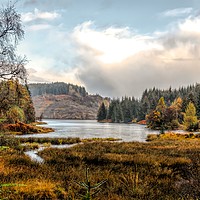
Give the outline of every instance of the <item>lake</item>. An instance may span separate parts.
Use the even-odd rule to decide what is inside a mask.
[[[42,126],[46,127],[50,127],[54,129],[56,131],[51,133],[43,134],[39,134],[23,135],[23,137],[55,137],[53,138],[60,137],[78,137],[82,139],[85,138],[110,138],[108,137],[121,139],[124,141],[135,141],[144,142],[146,139],[148,134],[153,133],[158,133],[158,132],[147,129],[146,126],[142,125],[134,124],[128,124],[106,123],[99,123],[95,120],[67,120],[47,119],[42,120],[48,124],[42,125]]]

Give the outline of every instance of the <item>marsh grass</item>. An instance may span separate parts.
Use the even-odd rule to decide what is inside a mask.
[[[147,137],[147,141],[162,140],[181,140],[194,139],[198,139],[196,140],[200,139],[200,133],[185,132],[181,133],[167,132],[168,133],[158,134],[149,134]]]
[[[40,138],[30,137],[26,138],[20,137],[17,139],[22,143],[38,143],[40,144],[49,143],[53,145],[69,144],[81,143],[79,142],[81,142],[80,138],[77,137],[75,138],[70,137],[66,138],[52,138],[44,137]]]
[[[32,143],[43,144],[45,143],[55,145],[73,144],[83,143],[96,142],[114,142],[119,141],[122,139],[108,138],[97,138],[81,139],[77,137],[59,138],[55,138],[41,137],[43,138],[27,137],[29,138],[18,137],[18,139],[20,142],[21,143],[25,143],[34,144]]]
[[[200,139],[192,137],[188,138],[157,138],[149,143],[129,142],[105,142],[97,141],[81,143],[68,149],[57,149],[47,148],[38,154],[45,160],[44,165],[34,162],[11,144],[18,145],[18,138],[16,142],[4,142],[4,145],[10,147],[8,149],[1,151],[0,164],[0,183],[4,184],[11,183],[24,184],[26,187],[9,187],[9,193],[3,190],[0,197],[2,198],[15,199],[74,199],[76,200],[81,199],[77,194],[84,194],[84,190],[74,183],[85,179],[85,167],[90,168],[90,180],[95,184],[107,179],[107,183],[102,186],[102,190],[95,199],[98,200],[125,200],[138,199],[159,200],[164,199],[168,200],[177,199],[187,199],[196,200],[200,198]]]
[[[104,142],[106,141],[111,142],[115,142],[120,141],[123,139],[113,138],[87,138],[85,139],[81,139],[81,142],[85,143],[90,142]]]

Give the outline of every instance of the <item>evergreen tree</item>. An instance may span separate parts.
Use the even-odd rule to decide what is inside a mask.
[[[135,120],[137,120],[139,112],[139,105],[140,105],[138,100],[136,100],[133,96],[132,98],[131,106],[132,112],[132,118]]]
[[[141,105],[140,108],[140,110],[138,118],[139,121],[145,119],[146,115],[146,114],[150,112],[150,104],[149,100],[147,96],[145,96],[140,105]]]
[[[198,91],[197,96],[196,109],[197,113],[197,117],[200,118],[200,91]]]
[[[120,103],[119,100],[116,102],[115,109],[116,114],[115,112],[116,117],[115,118],[115,122],[119,123],[120,122],[124,122],[124,118],[122,108]]]
[[[132,114],[131,103],[131,99],[130,99],[126,97],[125,97],[121,103],[121,105],[123,113],[124,122],[127,123],[131,121],[132,121]]]
[[[107,115],[106,107],[105,106],[104,102],[103,101],[99,108],[97,116],[97,120],[100,121],[105,120]]]
[[[113,109],[113,111],[111,115],[111,119],[113,123],[116,123],[117,121],[117,113],[116,106],[114,106]]]

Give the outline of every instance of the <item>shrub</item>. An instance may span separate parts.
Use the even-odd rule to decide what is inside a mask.
[[[14,124],[18,122],[23,122],[25,121],[25,117],[24,112],[22,109],[17,106],[14,106],[12,107],[8,110],[6,114],[8,124],[9,123]]]

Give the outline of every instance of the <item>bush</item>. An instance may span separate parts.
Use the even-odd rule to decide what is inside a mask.
[[[14,124],[18,122],[24,122],[25,120],[25,115],[23,110],[17,106],[14,106],[12,107],[8,110],[6,114],[8,124],[9,123]]]

